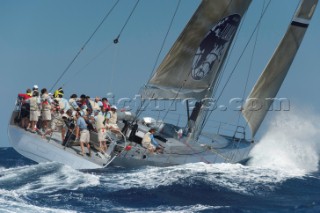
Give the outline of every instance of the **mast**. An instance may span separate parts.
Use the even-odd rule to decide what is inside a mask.
[[[287,31],[265,69],[257,81],[246,101],[243,107],[243,115],[250,127],[252,134],[252,138],[254,137],[266,115],[286,76],[305,34],[318,2],[318,0],[301,0],[298,9],[297,9],[289,27]]]
[[[194,100],[198,105],[188,118],[189,122],[188,126],[192,128],[192,133],[189,138],[196,139],[201,131],[201,127],[207,111],[204,109],[206,105],[206,99],[211,98],[213,94],[213,89],[218,79],[232,42],[237,31],[243,16],[249,7],[251,0],[203,0],[194,14],[162,62],[145,87],[140,91],[142,99],[181,100],[189,99]]]

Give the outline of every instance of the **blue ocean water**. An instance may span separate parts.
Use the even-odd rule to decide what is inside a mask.
[[[320,131],[319,116],[302,113],[303,116],[278,116],[271,125],[259,142],[250,153],[251,160],[246,165],[234,164],[210,164],[198,163],[161,168],[155,167],[147,167],[130,169],[111,167],[101,170],[78,171],[68,166],[53,162],[37,164],[23,157],[10,148],[0,148],[0,212],[154,212],[177,212],[181,213],[196,212],[256,212],[260,213],[271,212],[281,213],[286,212],[320,212],[320,173],[319,169],[320,155]]]
[[[77,171],[67,166],[52,162],[37,164],[23,157],[10,148],[1,148],[0,153],[0,212],[320,212],[320,171],[307,172],[299,170],[289,171],[258,167],[254,165],[226,164],[209,165],[200,163],[163,168],[147,167],[136,169],[129,169],[110,167],[103,170]]]

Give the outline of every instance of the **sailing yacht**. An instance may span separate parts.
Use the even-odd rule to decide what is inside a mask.
[[[246,128],[238,125],[229,125],[226,132],[224,123],[217,123],[216,131],[207,133],[203,131],[210,117],[212,103],[216,96],[217,87],[221,77],[221,73],[245,14],[251,4],[251,0],[203,0],[178,38],[158,68],[140,91],[141,103],[134,116],[123,116],[119,121],[119,125],[123,123],[121,138],[110,134],[108,138],[109,146],[107,156],[101,156],[97,151],[93,157],[84,157],[77,155],[79,146],[62,147],[58,134],[54,134],[47,143],[40,139],[38,135],[27,132],[16,125],[15,119],[19,114],[20,110],[19,103],[12,115],[8,130],[12,145],[19,153],[37,162],[55,161],[69,165],[77,169],[101,168],[110,165],[126,167],[151,166],[169,166],[190,163],[202,162],[207,163],[239,163],[247,161],[249,153],[255,144],[255,136],[283,82],[298,50],[318,2],[317,0],[301,0],[288,29],[269,62],[254,86],[241,110],[243,116],[251,130],[251,135],[247,139]],[[144,135],[152,128],[156,129],[155,137],[163,149],[162,153],[152,153],[141,145]],[[169,123],[167,118],[174,112],[170,109],[175,106],[177,102],[185,104],[186,121],[182,123],[178,118]],[[162,111],[162,115],[151,110],[145,110],[154,102],[164,102],[169,107]],[[97,143],[96,132],[91,132],[92,138],[91,143]]]

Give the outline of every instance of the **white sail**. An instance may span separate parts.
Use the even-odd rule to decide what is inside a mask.
[[[189,98],[194,98],[199,100],[205,97],[205,96],[217,80],[223,63],[235,34],[237,30],[243,15],[249,7],[251,0],[203,0],[187,25],[151,79],[141,93],[143,97],[148,98],[178,99]]]
[[[304,36],[317,4],[319,0],[302,0],[286,33],[279,45],[261,76],[260,76],[248,97],[242,112],[251,129],[253,138],[256,133],[269,109],[270,105],[273,103],[273,99],[277,94],[282,84],[291,65]]]

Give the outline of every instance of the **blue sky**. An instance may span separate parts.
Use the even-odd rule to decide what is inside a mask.
[[[98,25],[115,0],[67,0],[0,0],[0,25],[1,29],[0,38],[0,67],[2,75],[0,87],[4,98],[1,115],[0,132],[0,146],[9,146],[6,130],[11,111],[17,94],[22,92],[36,84],[41,88],[51,88],[54,83]],[[109,92],[113,92],[117,98],[126,97],[132,97],[138,93],[140,87],[148,80],[165,34],[178,1],[174,0],[141,0],[135,12],[123,32],[117,45],[112,44],[113,39],[118,35],[136,1],[129,0],[120,0],[119,4],[58,85],[64,85],[64,89],[67,96],[73,93],[104,96]],[[295,109],[308,109],[315,113],[320,106],[318,91],[320,87],[318,82],[320,78],[319,42],[320,34],[320,13],[318,7],[296,58],[277,97],[285,97],[291,100],[291,109],[289,113],[295,113]],[[284,33],[298,4],[298,0],[281,0],[272,2],[261,24],[252,69],[252,74],[249,79],[249,86],[253,85]],[[182,0],[180,6],[159,61],[163,58],[199,4],[200,0]],[[246,16],[243,28],[239,35],[239,50],[235,53],[233,61],[237,59],[241,48],[247,40],[259,18],[264,1],[253,1]],[[237,93],[240,79],[246,78],[241,72],[237,72],[226,90],[225,102],[231,98],[238,97],[242,93]],[[238,69],[248,69],[247,63],[252,52],[248,52]],[[268,125],[265,121],[261,131]],[[233,68],[231,61],[227,69]],[[276,114],[270,113],[269,120]],[[98,53],[105,49],[103,53],[96,57]]]

